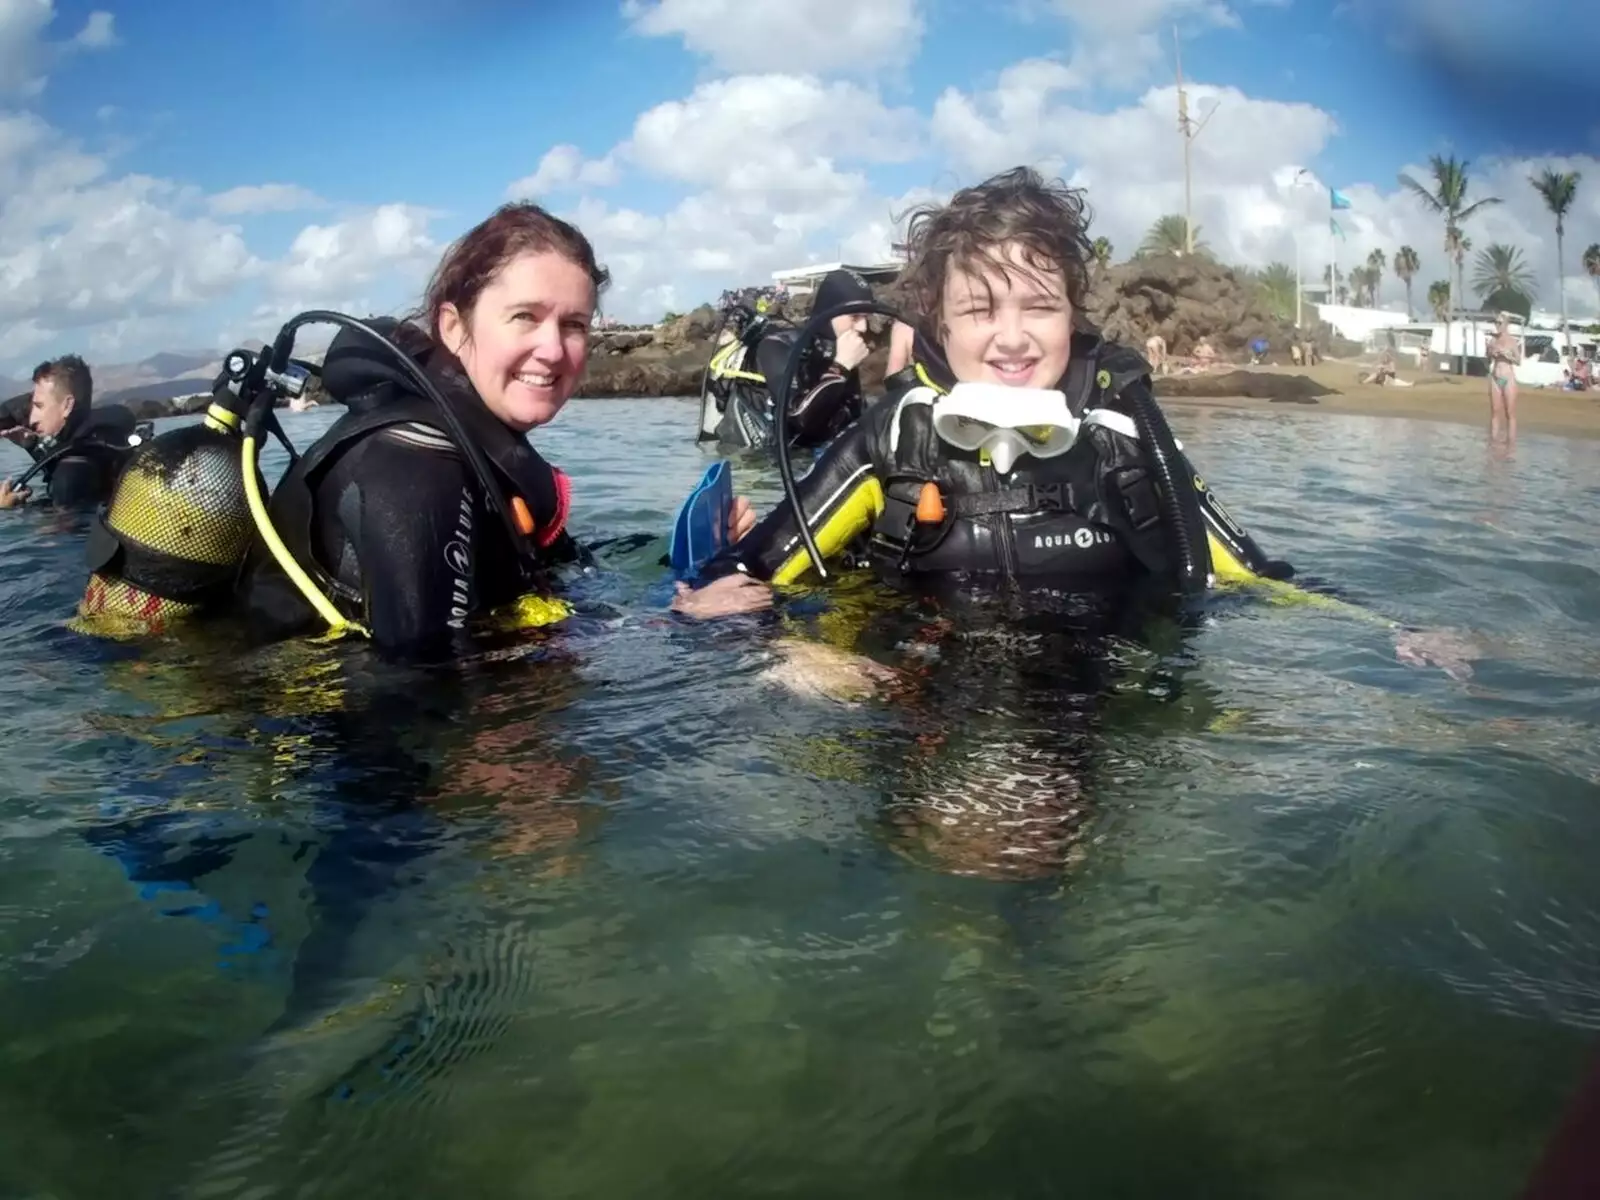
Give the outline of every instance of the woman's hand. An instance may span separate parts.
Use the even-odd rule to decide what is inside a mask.
[[[676,583],[676,594],[671,604],[672,610],[697,619],[705,619],[756,611],[772,607],[772,591],[768,585],[747,575],[736,573],[717,579],[702,587],[695,589],[682,582]]]
[[[746,497],[734,497],[729,512],[729,525],[731,538],[735,542],[739,541],[753,529],[756,523],[756,517],[749,501]]]

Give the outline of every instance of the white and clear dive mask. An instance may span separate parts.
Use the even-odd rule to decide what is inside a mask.
[[[932,422],[937,436],[958,449],[987,454],[998,473],[1007,475],[1018,457],[1028,453],[1040,459],[1058,456],[1074,446],[1082,421],[1071,413],[1064,394],[1058,390],[1023,388],[987,383],[960,383],[932,403]]]

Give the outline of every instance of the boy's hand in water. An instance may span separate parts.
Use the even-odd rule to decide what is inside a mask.
[[[735,497],[731,504],[729,522],[731,537],[734,542],[739,541],[754,528],[757,520],[752,507],[747,497]]]
[[[671,604],[673,610],[698,619],[703,619],[756,611],[771,607],[773,593],[768,585],[747,575],[736,573],[717,579],[702,587],[695,589],[682,582],[676,583],[676,594]]]

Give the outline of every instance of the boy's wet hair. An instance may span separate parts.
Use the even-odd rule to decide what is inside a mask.
[[[1047,180],[1033,168],[1017,167],[955,193],[947,203],[922,205],[910,213],[904,247],[908,260],[894,285],[902,303],[935,336],[944,328],[943,295],[950,270],[972,271],[987,265],[1011,274],[1017,267],[1003,257],[1006,245],[1021,244],[1023,263],[1042,280],[1060,274],[1064,279],[1066,294],[1075,311],[1081,311],[1088,295],[1093,248],[1087,233],[1091,217],[1083,190]]]

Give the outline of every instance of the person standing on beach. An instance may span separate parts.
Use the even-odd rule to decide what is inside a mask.
[[[1167,345],[1165,339],[1158,333],[1152,333],[1145,342],[1146,357],[1155,375],[1164,376],[1168,373],[1167,362]]]
[[[1505,421],[1508,441],[1515,441],[1515,409],[1517,394],[1515,364],[1521,361],[1522,355],[1518,339],[1510,333],[1508,315],[1502,311],[1497,316],[1494,336],[1490,339],[1487,350],[1491,365],[1489,376],[1489,394],[1491,418],[1491,439],[1498,440],[1501,421]]]

